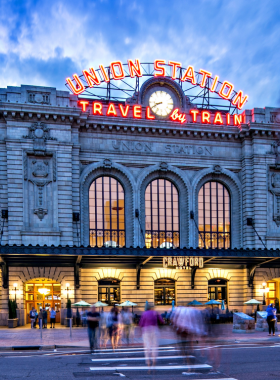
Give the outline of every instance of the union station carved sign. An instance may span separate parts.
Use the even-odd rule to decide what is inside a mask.
[[[170,267],[174,267],[177,269],[190,269],[194,267],[200,268],[204,268],[203,267],[204,262],[202,257],[196,257],[178,256],[168,257],[164,256],[163,259],[163,267],[166,268]]]

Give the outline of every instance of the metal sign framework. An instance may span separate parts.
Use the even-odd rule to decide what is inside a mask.
[[[104,67],[110,81],[106,82],[100,68],[95,70],[100,82],[99,86],[90,87],[84,76],[80,75],[79,77],[85,88],[83,94],[78,96],[80,99],[87,98],[96,99],[107,102],[113,101],[120,102],[125,102],[128,98],[132,98],[137,104],[141,86],[147,78],[154,77],[155,72],[154,63],[140,63],[142,74],[141,78],[137,76],[131,78],[127,64],[123,64],[125,78],[121,79],[115,80],[112,75],[110,66]],[[196,106],[198,109],[217,110],[226,113],[234,114],[238,112],[238,108],[232,104],[232,100],[236,97],[237,92],[232,90],[231,95],[228,99],[224,99],[219,96],[219,92],[223,84],[222,82],[216,81],[217,85],[214,91],[210,91],[215,79],[211,77],[207,77],[205,87],[201,87],[199,83],[202,77],[200,72],[194,71],[195,74],[196,84],[193,84],[189,81],[182,81],[183,75],[187,68],[181,67],[177,69],[176,78],[172,79],[172,69],[168,64],[164,64],[166,74],[166,78],[173,80],[180,86],[191,104]],[[68,83],[65,83],[68,90],[72,92]],[[159,76],[155,77],[160,80]]]

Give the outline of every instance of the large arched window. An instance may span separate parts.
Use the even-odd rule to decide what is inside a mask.
[[[107,177],[103,176],[96,179],[91,185],[89,191],[89,210],[90,232],[90,245],[92,246],[123,247],[125,244],[125,211],[124,190],[120,183],[115,179],[111,177]]]
[[[145,244],[147,248],[153,247],[154,248],[158,247],[165,248],[175,248],[179,247],[179,205],[178,192],[175,186],[170,181],[163,179],[156,179],[147,186],[145,194]]]
[[[204,184],[201,188],[198,195],[198,208],[199,230],[199,247],[214,248],[230,248],[230,243],[231,239],[230,234],[230,196],[228,190],[219,182],[212,181]]]
[[[171,305],[173,300],[175,301],[175,281],[171,279],[159,279],[154,282],[154,290],[155,298],[154,296],[155,301],[155,305]]]
[[[107,279],[99,280],[98,285],[98,301],[100,301],[109,305],[115,305],[115,304],[120,302],[120,281],[116,279],[109,278],[105,278]]]

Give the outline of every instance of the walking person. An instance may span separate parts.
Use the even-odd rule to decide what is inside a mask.
[[[147,309],[142,315],[140,320],[139,325],[142,329],[143,343],[144,343],[146,362],[149,367],[156,365],[156,361],[158,348],[158,324],[164,324],[162,317],[154,310],[152,305],[147,305]]]
[[[43,310],[43,328],[47,328],[47,311],[44,307]]]
[[[50,316],[50,324],[51,324],[50,328],[55,328],[55,324],[56,312],[53,307],[52,309],[51,307]]]
[[[95,307],[93,305],[87,315],[88,333],[90,349],[92,353],[93,353],[97,346],[97,342],[98,332],[99,325],[100,313],[97,312]]]
[[[38,313],[36,309],[35,310],[35,317],[34,326],[32,327],[37,328],[36,323],[37,325]]]
[[[266,310],[267,314],[267,321],[269,329],[269,334],[267,335],[271,336],[271,332],[272,332],[274,337],[275,335],[275,331],[276,313],[277,311],[272,302],[267,308]]]
[[[132,313],[127,309],[129,308],[125,307],[121,315],[122,315],[123,332],[124,338],[126,341],[129,346],[130,340],[130,336],[133,322],[133,318]]]
[[[35,308],[33,306],[32,309],[30,312],[29,317],[30,315],[31,324],[31,328],[34,328],[35,316],[36,316],[35,312]]]
[[[107,326],[113,350],[115,351],[115,350],[118,346],[120,334],[120,318],[118,309],[115,307],[113,307],[107,317]]]
[[[38,315],[39,321],[39,328],[43,328],[43,310],[41,307]]]

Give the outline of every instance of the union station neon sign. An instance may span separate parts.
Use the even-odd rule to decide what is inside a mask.
[[[218,74],[213,77],[211,72],[201,69],[197,72],[199,75],[199,80],[196,79],[195,71],[193,66],[188,66],[184,71],[180,77],[177,77],[178,70],[182,70],[182,64],[178,62],[161,60],[158,59],[154,61],[154,77],[167,77],[174,80],[177,79],[182,82],[189,82],[193,85],[203,88],[209,86],[209,91],[216,94],[222,99],[228,100],[232,105],[240,110],[243,108],[248,99],[248,95],[244,95],[242,91],[234,92],[234,85],[226,80],[220,83]],[[83,70],[84,82],[77,74],[73,74],[73,80],[69,76],[66,80],[68,87],[74,95],[79,95],[86,91],[86,88],[92,88],[96,86],[100,86],[103,83],[109,83],[113,80],[122,80],[128,76],[132,78],[143,76],[143,71],[139,59],[134,60],[128,59],[127,64],[129,75],[125,72],[123,63],[120,61],[115,61],[110,64],[109,71],[105,69],[104,65],[100,64],[98,69],[91,68]],[[167,75],[167,70],[166,66],[171,69],[171,75]],[[209,85],[209,81],[211,78],[211,84]]]

